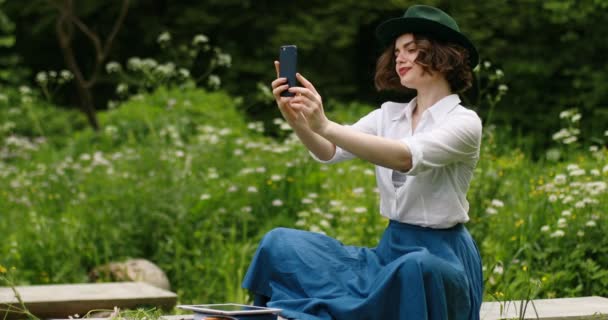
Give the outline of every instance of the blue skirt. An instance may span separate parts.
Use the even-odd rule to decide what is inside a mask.
[[[460,224],[448,229],[432,229],[391,221],[376,248],[346,246],[332,238],[318,233],[282,228],[275,229],[266,234],[257,250],[242,284],[254,294],[255,304],[284,309],[281,316],[300,320],[407,319],[478,319],[482,300],[483,281],[480,255],[474,241],[465,227]]]

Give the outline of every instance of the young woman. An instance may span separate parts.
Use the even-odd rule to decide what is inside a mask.
[[[273,230],[263,238],[242,285],[255,294],[255,303],[283,309],[282,317],[301,319],[479,319],[483,282],[480,257],[477,247],[464,225],[469,219],[466,195],[479,155],[482,126],[476,113],[462,106],[458,94],[471,86],[473,70],[479,59],[474,45],[460,32],[456,23],[449,15],[434,7],[417,5],[408,8],[403,17],[387,20],[376,29],[376,36],[388,47],[378,60],[375,81],[377,89],[413,89],[417,96],[407,104],[387,102],[351,126],[338,125],[325,116],[321,97],[311,82],[298,73],[297,78],[303,87],[289,87],[283,77],[272,82],[273,93],[282,114],[314,158],[323,163],[333,163],[357,157],[375,164],[378,188],[380,192],[380,213],[391,220],[376,248],[363,248],[345,245],[334,239],[317,233],[281,228]],[[294,97],[280,97],[284,89],[296,93]]]

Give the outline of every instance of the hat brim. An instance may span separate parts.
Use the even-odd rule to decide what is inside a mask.
[[[381,24],[376,28],[376,36],[381,42],[385,46],[391,45],[396,38],[405,33],[413,33],[427,35],[440,41],[451,42],[461,45],[469,52],[469,64],[472,69],[476,67],[479,61],[479,56],[477,50],[471,41],[464,35],[446,26],[434,21],[422,18],[408,17],[401,17],[387,20]]]

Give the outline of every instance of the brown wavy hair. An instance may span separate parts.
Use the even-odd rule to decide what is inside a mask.
[[[469,59],[469,55],[467,50],[461,46],[453,43],[441,42],[431,38],[414,34],[414,42],[419,51],[418,55],[415,62],[422,67],[424,73],[429,73],[438,72],[444,74],[453,93],[460,93],[465,91],[472,86],[473,78],[472,71],[468,63]],[[400,79],[396,71],[395,45],[393,41],[380,56],[377,61],[374,83],[377,90],[392,90],[406,92],[413,90],[405,87],[400,83]]]

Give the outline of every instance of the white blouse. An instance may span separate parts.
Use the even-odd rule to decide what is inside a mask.
[[[351,127],[362,132],[400,141],[408,146],[412,154],[412,168],[404,173],[376,165],[376,178],[380,195],[380,213],[390,219],[405,223],[434,228],[446,228],[469,221],[468,213],[469,205],[466,196],[479,155],[482,132],[482,122],[475,112],[460,105],[459,95],[453,94],[443,98],[423,113],[415,132],[412,132],[412,113],[416,103],[416,97],[407,104],[403,103],[387,102],[355,123]],[[312,154],[313,158],[322,163],[334,163],[354,158],[353,154],[336,145],[336,151],[332,159],[323,162]]]

